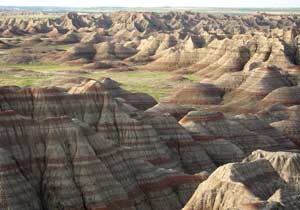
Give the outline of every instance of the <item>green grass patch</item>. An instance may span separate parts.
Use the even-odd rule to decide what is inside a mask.
[[[47,63],[39,62],[29,62],[31,63],[21,64],[14,64],[0,63],[0,68],[3,69],[22,69],[26,70],[42,72],[55,71],[60,71],[74,69],[74,67],[62,64]]]
[[[122,88],[131,92],[139,92],[146,93],[150,95],[156,99],[157,100],[158,100],[166,96],[168,92],[168,90],[164,88],[154,88],[150,85],[132,85],[124,84],[126,85],[121,85]]]
[[[166,72],[160,72],[138,71],[131,71],[129,72],[118,72],[120,73],[112,72],[106,72],[96,73],[88,75],[88,77],[98,79],[102,77],[108,77],[120,83],[121,83],[121,87],[132,92],[141,92],[146,93],[158,100],[163,97],[165,96],[168,91],[169,87],[166,86],[166,81],[170,76],[170,74]]]
[[[52,49],[52,50],[56,49],[63,50],[67,51],[69,49],[73,46],[75,45],[65,44],[63,45],[49,45],[45,47],[48,49]]]
[[[181,87],[192,82],[197,82],[201,79],[195,75],[183,75],[190,80],[184,81],[174,81],[169,79],[175,75],[170,72],[156,72],[138,70],[134,71],[122,72],[104,71],[100,71],[88,74],[76,75],[70,73],[70,77],[80,76],[97,79],[104,77],[108,77],[120,83],[121,87],[132,92],[141,92],[146,93],[158,100],[169,95]],[[34,63],[22,64],[0,64],[0,69],[4,70],[7,69],[7,72],[0,73],[0,86],[7,85],[16,85],[20,86],[35,85],[45,85],[52,86],[51,81],[49,84],[45,84],[45,80],[54,81],[58,78],[63,77],[68,77],[67,70],[73,70],[80,67],[49,63],[33,62]],[[9,72],[9,69],[22,69],[36,72]],[[63,75],[62,75],[57,71],[65,71]]]
[[[8,86],[13,85],[20,86],[24,86],[39,85],[40,82],[49,78],[49,76],[41,75],[28,75],[30,76],[19,75],[5,74],[1,73],[0,76],[0,86]]]
[[[157,72],[145,71],[137,70],[139,71],[123,72],[118,73],[114,72],[103,72],[95,73],[87,75],[87,77],[98,79],[102,77],[108,77],[120,83],[121,83],[121,87],[132,92],[141,92],[149,94],[157,100],[159,100],[164,97],[165,97],[175,90],[176,88],[185,84],[185,82],[181,82],[171,81],[169,79],[173,74],[169,72]],[[191,82],[190,80],[186,82]]]
[[[18,37],[14,36],[16,37],[0,37],[0,40],[3,41],[21,41],[21,39],[22,38]]]
[[[194,82],[198,82],[202,79],[197,75],[193,74],[187,74],[189,75],[184,75],[184,77]]]

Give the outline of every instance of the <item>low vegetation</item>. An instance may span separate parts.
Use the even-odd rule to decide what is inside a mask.
[[[108,77],[121,83],[121,86],[125,89],[135,92],[145,92],[159,100],[167,95],[174,90],[177,86],[185,85],[191,82],[199,81],[199,77],[192,75],[183,75],[189,80],[181,81],[172,81],[170,72],[158,72],[144,71],[140,70],[124,72],[102,71],[98,71],[86,74],[75,73],[71,70],[79,70],[80,67],[51,63],[34,62],[26,64],[8,64],[0,63],[0,85],[17,85],[21,86],[34,85],[40,85],[47,79],[53,81],[57,79],[80,76],[97,79],[104,77]]]

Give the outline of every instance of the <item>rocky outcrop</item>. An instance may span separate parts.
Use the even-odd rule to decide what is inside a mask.
[[[254,95],[258,97],[263,97],[267,95],[274,90],[283,87],[287,87],[292,85],[290,81],[275,68],[270,66],[266,67],[268,68],[258,68],[252,71],[250,76],[243,82],[241,86],[238,87],[236,91],[239,92],[246,92],[250,95]]]
[[[299,86],[296,86],[292,87],[284,87],[276,89],[269,94],[263,99],[261,103],[265,106],[271,105],[274,104],[281,104],[290,106],[295,105],[299,105],[300,103],[300,88]]]
[[[299,190],[300,185],[299,180],[300,176],[299,175],[299,161],[300,156],[298,153],[286,152],[269,152],[261,150],[256,150],[258,151],[255,151],[244,160],[244,162],[254,161],[260,159],[265,159],[269,161],[274,169],[275,169],[283,180],[284,180],[293,187],[295,187]]]
[[[27,210],[180,210],[296,210],[300,209],[299,196],[300,95],[299,82],[299,15],[258,14],[244,15],[203,14],[188,12],[145,13],[137,12],[115,12],[98,15],[69,13],[61,17],[48,19],[0,18],[0,36],[10,38],[0,42],[1,53],[0,62],[13,64],[37,62],[62,63],[77,65],[80,70],[39,72],[15,69],[11,70],[3,69],[0,73],[18,77],[32,75],[47,77],[53,75],[60,77],[45,82],[58,87],[31,87],[5,86],[0,88],[0,209]],[[89,79],[84,76],[101,74],[104,68],[104,74],[113,72],[142,70],[169,71],[168,79],[159,87],[172,94],[158,102],[148,94],[124,90],[121,84],[108,78]],[[74,74],[84,74],[79,78],[70,77]]]
[[[296,144],[298,145],[300,144],[299,133],[300,135],[300,130],[299,126],[300,124],[299,120],[283,120],[275,122],[274,122],[270,124],[270,125],[286,135]]]
[[[147,110],[146,109],[146,113],[164,114],[167,113],[171,115],[177,119],[178,120],[179,120],[184,117],[187,113],[194,110],[193,108],[184,106],[178,104],[162,103],[158,103],[158,104],[154,106]]]
[[[95,56],[95,60],[97,61],[106,60],[114,60],[121,59],[121,60],[129,57],[136,53],[136,50],[132,48],[126,47],[120,44],[116,44],[108,42],[104,42],[96,45],[95,46],[97,53]]]
[[[151,70],[174,71],[183,69],[195,72],[203,78],[214,80],[226,73],[232,73],[242,71],[248,72],[265,65],[275,65],[290,72],[297,72],[297,53],[299,36],[298,32],[299,22],[296,17],[289,15],[278,15],[256,14],[244,16],[235,15],[205,14],[186,12],[182,13],[176,12],[161,13],[139,12],[116,12],[108,14],[95,15],[79,14],[71,12],[54,19],[26,19],[6,18],[0,21],[0,35],[4,37],[23,36],[28,34],[33,35],[42,34],[45,38],[44,45],[48,42],[59,44],[70,44],[79,42],[93,44],[99,44],[98,61],[104,58],[121,60],[132,64],[137,63],[146,69]]]
[[[117,82],[106,78],[101,81],[88,79],[68,90],[55,87],[42,88],[34,87],[1,87],[0,146],[2,177],[0,181],[1,189],[0,198],[5,208],[24,209],[51,209],[55,208],[72,209],[76,208],[87,209],[147,209],[151,210],[180,209],[187,203],[199,183],[200,193],[195,194],[185,208],[193,208],[190,203],[202,198],[201,205],[225,207],[237,207],[259,203],[268,205],[286,201],[287,195],[275,194],[285,180],[291,188],[288,199],[294,199],[298,175],[294,168],[294,155],[287,153],[270,153],[257,151],[245,159],[245,163],[238,163],[224,166],[215,171],[216,167],[234,161],[240,161],[256,149],[277,150],[285,150],[295,148],[294,144],[290,141],[277,129],[269,125],[267,121],[271,122],[266,112],[256,116],[243,115],[231,117],[227,117],[218,112],[190,112],[178,123],[176,118],[162,110],[150,109],[145,112],[137,109],[139,105],[146,108],[148,103],[142,98],[137,98],[138,104],[124,93]],[[232,197],[224,202],[215,199],[204,201],[220,194],[226,196],[239,191],[239,196]],[[290,116],[277,113],[273,116],[282,116],[282,120],[292,120],[294,115],[289,112]],[[259,160],[247,163],[263,156],[271,162]],[[217,182],[221,173],[226,181]],[[14,185],[16,179],[23,184]],[[280,108],[268,111],[284,111]],[[238,178],[245,173],[247,178]],[[266,200],[274,194],[271,201]],[[268,176],[268,180],[261,179]],[[240,182],[246,185],[235,184]]]
[[[76,43],[80,41],[80,40],[76,32],[72,31],[69,31],[69,32],[65,34],[62,37],[61,35],[57,41],[59,43],[63,44],[67,44]]]
[[[274,210],[294,210],[299,209],[300,205],[299,200],[299,154],[290,152],[269,152],[261,150],[255,151],[241,163],[233,163],[222,166],[215,170],[207,180],[201,183],[195,193],[183,209],[199,210],[202,209],[216,209],[221,210],[225,209],[244,210],[263,210],[267,209]]]
[[[274,194],[276,190],[284,186],[285,182],[281,179],[268,161],[262,159],[253,162],[245,163],[237,163],[227,164],[218,168],[206,181],[199,185],[195,193],[183,209],[185,210],[216,209],[220,210],[231,209],[264,209],[263,206],[266,206],[266,200]]]
[[[218,86],[223,87],[228,93],[224,95],[223,105],[221,110],[228,112],[243,113],[254,113],[267,106],[273,103],[267,103],[271,100],[274,91],[275,93],[282,88],[287,88],[291,87],[290,91],[292,92],[294,88],[292,88],[293,84],[292,83],[287,76],[274,66],[268,66],[254,69],[247,75],[239,75],[236,80],[234,76],[234,80],[237,84],[236,86],[233,82],[233,87],[228,87],[225,82],[231,82],[233,78],[230,78],[230,76],[221,78],[214,83]],[[278,101],[280,103],[284,101]],[[285,102],[284,104],[289,102]]]
[[[50,209],[57,208],[72,209],[76,208],[87,209],[179,209],[186,203],[198,184],[204,180],[206,176],[186,174],[202,171],[213,171],[215,166],[208,155],[172,117],[143,116],[142,112],[132,107],[123,100],[116,99],[112,96],[118,87],[116,82],[106,79],[101,82],[89,80],[82,85],[72,88],[68,92],[60,88],[33,88],[1,87],[0,143],[1,151],[1,166],[3,175],[0,183],[2,187],[1,200],[5,208],[24,209]],[[19,189],[16,185],[6,188],[12,180],[19,180],[22,184]],[[108,88],[115,88],[114,92]]]
[[[123,89],[120,86],[120,84],[114,81],[109,78],[105,78],[100,82],[96,80],[89,80],[82,82],[78,87],[74,87],[68,92],[73,93],[80,93],[88,91],[89,92],[90,91],[95,92],[93,91],[99,92],[104,91],[108,93],[113,97],[115,97],[122,98],[126,100],[126,102],[139,109],[144,110],[145,110],[153,106],[157,103],[155,99],[152,97],[144,93],[133,93]]]
[[[103,41],[103,40],[100,34],[96,32],[91,32],[93,33],[89,33],[84,36],[81,40],[82,43],[90,43],[95,44],[100,42]]]
[[[203,105],[218,104],[222,101],[222,97],[225,93],[220,89],[214,86],[214,85],[202,83],[197,83],[199,84],[194,84],[184,87],[178,91],[173,94],[166,102],[169,103],[197,106],[198,105]]]
[[[211,172],[215,169],[215,165],[200,144],[192,138],[186,130],[178,124],[175,118],[170,116],[167,114],[162,115],[160,114],[147,114],[143,121],[153,126],[160,137],[161,140],[165,142],[172,151],[179,156],[174,158],[181,158],[182,166],[190,173],[197,173],[200,171],[204,171]]]
[[[83,59],[92,60],[94,57],[96,53],[96,51],[92,44],[81,44],[81,43],[74,46],[67,51],[67,54],[64,59],[70,60]]]
[[[276,104],[258,113],[257,115],[261,120],[265,121],[275,128],[280,132],[281,132],[287,136],[296,144],[299,145],[299,117],[300,119],[299,110],[300,107],[298,105],[289,107],[278,104]]]
[[[188,130],[194,139],[200,143],[212,159],[218,166],[226,163],[240,161],[253,151],[260,148],[262,149],[273,150],[294,148],[295,146],[292,142],[275,129],[257,118],[249,116],[230,118],[226,118],[221,112],[202,112],[192,111],[179,121],[180,124]]]

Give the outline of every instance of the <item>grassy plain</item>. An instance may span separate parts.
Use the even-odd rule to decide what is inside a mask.
[[[57,79],[69,78],[78,76],[97,79],[104,77],[109,77],[119,82],[124,89],[135,92],[145,92],[157,99],[163,98],[172,92],[176,87],[200,80],[197,76],[191,75],[183,75],[189,80],[181,81],[174,81],[170,79],[174,75],[169,72],[158,72],[144,71],[140,70],[123,72],[103,71],[95,71],[90,73],[80,74],[75,74],[71,71],[80,69],[80,67],[49,63],[45,63],[35,62],[36,63],[20,64],[8,64],[0,63],[0,86],[7,85],[17,85],[21,86],[34,85],[39,85],[44,84],[44,81],[54,81]]]

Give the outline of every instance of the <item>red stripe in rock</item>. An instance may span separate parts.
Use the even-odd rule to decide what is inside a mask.
[[[165,157],[156,157],[158,158],[148,159],[147,161],[155,165],[158,165],[172,162],[173,161],[169,158]]]

